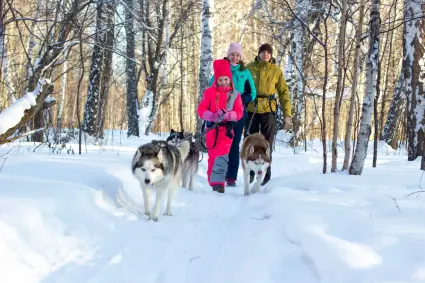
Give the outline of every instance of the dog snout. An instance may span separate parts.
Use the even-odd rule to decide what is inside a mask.
[[[145,178],[145,184],[149,184],[151,180],[147,178],[146,180]]]
[[[258,173],[258,175],[262,175],[263,172],[260,170],[256,173]]]

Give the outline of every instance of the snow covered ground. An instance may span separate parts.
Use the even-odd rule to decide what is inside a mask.
[[[114,141],[122,146],[90,146],[82,156],[50,153],[46,147],[39,147],[34,154],[34,144],[18,143],[0,147],[0,156],[9,151],[0,173],[0,282],[14,283],[21,282],[66,283],[70,282],[111,283],[135,282],[152,283],[308,283],[313,282],[342,283],[425,282],[425,196],[416,194],[406,198],[409,193],[419,190],[422,173],[419,169],[419,161],[407,162],[406,157],[381,148],[377,168],[371,168],[371,154],[361,176],[350,176],[345,173],[321,174],[322,163],[319,143],[315,146],[319,152],[294,155],[291,149],[280,146],[274,155],[272,180],[260,194],[244,197],[241,177],[236,188],[226,188],[226,194],[216,194],[209,189],[206,179],[206,154],[202,161],[193,192],[181,189],[176,196],[173,217],[161,216],[158,223],[150,221],[143,214],[142,193],[130,171],[130,162],[136,147],[149,139],[134,139]],[[4,160],[0,158],[0,168]]]

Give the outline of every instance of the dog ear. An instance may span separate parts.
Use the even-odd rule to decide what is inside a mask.
[[[174,129],[171,129],[170,133],[173,134],[175,132]]]
[[[142,155],[140,150],[138,147],[135,155],[132,161],[132,168],[134,169],[135,166]]]
[[[158,160],[162,163],[164,159],[164,156],[163,151],[164,150],[160,149],[157,155]]]
[[[254,152],[254,146],[251,146],[249,150],[249,154],[253,154]]]

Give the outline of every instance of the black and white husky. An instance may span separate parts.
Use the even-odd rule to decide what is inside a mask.
[[[189,132],[185,137],[184,131],[178,132],[171,129],[170,134],[166,140],[169,144],[173,145],[177,145],[184,140],[190,139],[190,149],[189,153],[187,157],[183,162],[182,175],[182,186],[190,190],[193,190],[193,184],[194,178],[198,171],[199,154],[199,150],[195,142],[191,140]]]
[[[156,221],[158,220],[159,211],[164,199],[164,195],[168,190],[168,195],[167,206],[164,215],[172,216],[171,207],[173,198],[181,183],[182,165],[189,153],[190,145],[190,141],[184,140],[176,146],[169,144],[165,141],[152,140],[154,141],[140,146],[137,150],[132,161],[132,172],[136,179],[140,182],[143,192],[145,215],[149,216],[149,219]],[[156,199],[153,211],[150,211],[149,197],[151,189],[156,190]]]

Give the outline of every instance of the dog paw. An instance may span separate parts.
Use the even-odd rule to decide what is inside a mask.
[[[152,221],[158,222],[158,217],[156,216],[150,216],[148,220],[149,221],[150,220],[154,220]]]
[[[166,216],[172,216],[172,215],[171,211],[165,211],[164,214]]]
[[[246,191],[244,191],[244,196],[248,196],[252,193],[248,190]]]
[[[150,217],[151,213],[149,211],[145,211],[144,215],[145,213],[145,215]]]

